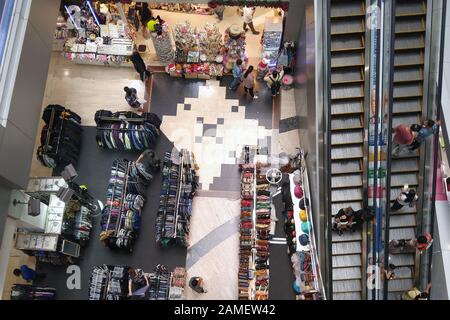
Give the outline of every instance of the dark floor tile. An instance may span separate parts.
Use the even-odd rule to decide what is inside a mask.
[[[202,117],[197,117],[197,118],[196,122],[200,124],[203,124],[204,120],[204,118]]]
[[[220,125],[224,124],[224,118],[218,118],[217,120],[217,124]]]
[[[280,120],[279,125],[279,132],[282,133],[290,131],[299,129],[300,122],[298,121],[300,120],[298,116],[294,116],[296,117],[292,117]]]
[[[191,105],[189,104],[184,104],[184,110],[188,111],[191,110]]]
[[[216,137],[216,143],[219,144],[223,144],[223,137]]]
[[[216,137],[217,133],[217,125],[215,124],[204,124],[203,127],[203,136],[206,137]]]

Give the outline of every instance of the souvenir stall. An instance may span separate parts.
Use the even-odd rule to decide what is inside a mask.
[[[262,38],[262,45],[263,51],[262,55],[263,61],[267,64],[269,68],[273,68],[277,66],[281,48],[283,32],[283,19],[280,17],[267,17],[265,21],[264,32]]]
[[[196,174],[197,166],[195,162],[194,154],[183,148],[177,155],[170,152],[166,152],[163,163],[162,173],[163,177],[158,210],[156,218],[156,241],[163,246],[167,246],[170,244],[178,244],[184,247],[188,247],[189,243],[190,221],[192,213],[192,205],[197,186],[197,179]]]
[[[321,300],[325,299],[325,294],[320,271],[318,254],[315,240],[312,208],[310,204],[310,192],[306,165],[302,149],[299,152],[282,171],[289,175],[288,181],[283,187],[283,196],[286,211],[285,228],[289,256],[291,261],[295,280],[293,284],[293,289],[295,292],[298,300]]]
[[[65,193],[70,187],[62,177],[49,177],[47,178],[34,178],[29,180],[29,184],[26,190],[14,190],[12,194],[14,201],[13,211],[27,211],[21,215],[20,220],[27,222],[26,216],[38,217],[43,221],[41,230],[38,224],[34,223],[32,228],[22,228],[16,234],[14,247],[31,256],[35,256],[38,261],[58,265],[65,265],[73,263],[80,257],[81,248],[89,242],[92,225],[92,212],[85,206],[85,202],[75,193]]]
[[[168,63],[173,61],[174,57],[174,52],[172,44],[169,30],[169,26],[167,22],[165,22],[160,25],[160,30],[150,33],[150,37],[152,41],[157,55],[159,60],[163,63]]]
[[[242,27],[237,25],[233,25],[226,29],[224,37],[224,47],[225,47],[223,59],[224,68],[226,73],[231,72],[234,64],[238,59],[242,59],[244,67],[248,64],[248,59],[245,48],[246,44],[246,34]]]
[[[134,45],[135,33],[135,27],[129,23],[120,4],[92,3],[88,0],[83,7],[78,7],[73,5],[66,9],[71,28],[71,32],[64,45],[65,57],[70,60],[83,64],[87,64],[117,66],[132,66],[128,57],[132,54]]]

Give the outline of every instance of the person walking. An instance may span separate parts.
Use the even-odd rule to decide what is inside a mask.
[[[423,142],[424,141],[429,137],[439,132],[439,129],[440,121],[434,122],[436,121],[430,120],[425,120],[421,125],[417,126],[416,127],[417,134],[416,135],[413,142],[410,146],[409,150],[412,151],[418,149]]]
[[[412,144],[414,140],[415,136],[415,132],[413,131],[417,130],[417,125],[411,125],[409,128],[406,124],[401,124],[392,129],[394,133],[393,139],[392,156],[396,157],[400,155],[405,146],[408,146]]]
[[[13,274],[18,277],[20,277],[21,276],[24,280],[29,282],[32,281],[36,280],[43,279],[46,277],[46,273],[38,273],[33,269],[24,264],[25,265],[20,266],[20,268],[17,268],[13,270]]]
[[[250,95],[253,99],[257,99],[259,97],[254,94],[254,85],[255,81],[253,72],[254,68],[253,66],[249,66],[245,72],[243,76],[243,80],[245,93],[249,93]]]
[[[138,101],[137,94],[137,90],[134,88],[124,87],[125,95],[125,99],[130,107],[134,109],[136,109],[141,112],[143,111],[143,109],[140,102]]]
[[[216,4],[218,5],[214,8],[214,12],[217,16],[220,21],[223,21],[224,12],[225,8],[225,6],[221,4]]]
[[[284,72],[282,69],[279,73],[277,70],[273,70],[273,71],[268,73],[264,78],[264,80],[267,84],[271,90],[272,96],[274,97],[280,93],[281,84],[281,80],[284,74]]]
[[[230,90],[234,91],[238,88],[242,81],[243,76],[242,69],[242,63],[243,63],[241,59],[237,59],[237,60],[234,64],[232,71],[233,75],[233,80],[230,85],[229,88]]]
[[[200,277],[192,277],[189,282],[189,285],[191,289],[198,293],[207,293],[207,291],[203,286],[203,279]]]
[[[251,30],[254,35],[256,35],[261,34],[255,28],[253,22],[253,18],[256,8],[257,7],[254,7],[244,6],[242,10],[243,24],[243,28],[246,33],[248,30],[247,26],[250,27]]]
[[[143,27],[142,30],[143,37],[147,39],[149,35],[149,31],[147,27],[147,25],[150,20],[152,16],[152,13],[150,9],[149,8],[149,4],[145,2],[143,3],[142,3],[140,9],[139,7],[140,20]]]
[[[134,50],[133,53],[130,58],[136,71],[140,76],[141,81],[143,81],[143,82],[150,76],[151,72],[147,70],[146,64],[144,62],[142,58],[137,50]]]
[[[403,206],[407,206],[413,207],[415,202],[418,200],[418,195],[417,195],[415,190],[413,189],[404,188],[399,194],[391,208],[391,211],[396,211],[400,210]]]

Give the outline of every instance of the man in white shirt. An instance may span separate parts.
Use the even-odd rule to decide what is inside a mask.
[[[256,8],[257,7],[252,7],[244,6],[243,10],[242,8],[243,23],[243,27],[246,32],[248,31],[247,25],[249,26],[253,34],[257,35],[261,32],[256,31],[253,24],[253,18]]]

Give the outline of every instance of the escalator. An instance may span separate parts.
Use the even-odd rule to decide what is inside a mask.
[[[425,50],[427,7],[426,0],[397,0],[395,15],[395,45],[393,101],[393,110],[392,127],[402,124],[409,125],[415,123],[419,123],[423,112],[424,92]],[[407,185],[420,191],[419,181],[420,171],[420,155],[418,150],[412,153],[407,153],[391,159],[391,188],[390,195],[391,203],[395,200],[403,186]],[[416,273],[416,258],[415,253],[406,253],[398,254],[390,253],[389,262],[398,267],[395,271],[396,278],[388,282],[388,300],[398,300],[401,293],[413,287]],[[416,229],[418,220],[416,207],[405,207],[398,211],[390,213],[389,239],[412,239],[416,237]]]
[[[364,130],[365,80],[365,0],[331,0],[329,9],[330,19],[329,39],[331,63],[328,70],[330,75],[329,112],[331,119],[331,153],[330,158],[331,166],[328,170],[331,174],[331,213],[333,217],[341,208],[352,207],[355,211],[363,207]],[[352,233],[345,233],[340,236],[333,231],[332,238],[332,285],[333,299],[342,300],[363,300],[363,238],[360,230]]]

